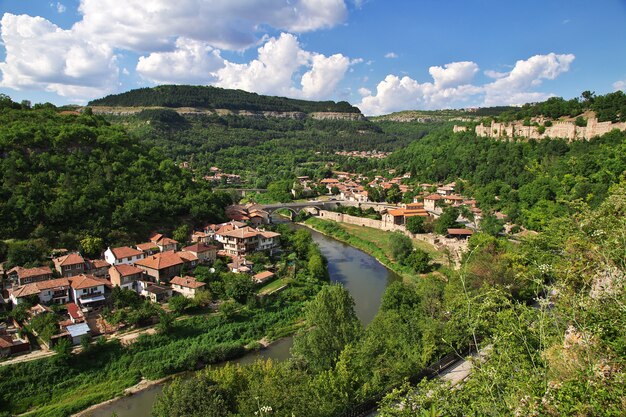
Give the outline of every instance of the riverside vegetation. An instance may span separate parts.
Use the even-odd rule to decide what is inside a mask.
[[[270,312],[251,306],[241,311],[252,318],[269,317],[258,328],[255,321],[220,315],[196,324],[204,331],[207,322],[220,326],[229,337],[214,336],[226,345],[219,348],[191,330],[175,329],[189,320],[174,322],[174,331],[199,341],[201,354],[194,355],[186,342],[158,335],[125,348],[114,343],[102,346],[111,355],[86,355],[60,365],[63,356],[1,369],[2,409],[10,413],[40,406],[42,415],[59,415],[113,395],[112,380],[129,387],[142,376],[158,377],[160,367],[173,371],[190,369],[206,358],[224,357],[232,340],[240,346],[273,331],[280,335],[300,324],[291,360],[283,362],[262,361],[250,366],[205,370],[188,380],[179,380],[166,388],[153,413],[160,416],[251,415],[271,410],[274,415],[336,416],[364,401],[392,392],[382,403],[383,415],[624,415],[626,339],[624,331],[626,227],[626,133],[615,132],[584,142],[556,140],[499,142],[470,133],[452,133],[450,123],[402,123],[390,121],[302,121],[225,117],[214,120],[169,114],[99,118],[89,114],[60,116],[51,109],[15,110],[15,102],[1,111],[7,122],[41,116],[24,131],[31,140],[53,143],[49,135],[36,132],[48,112],[53,123],[85,124],[95,150],[115,137],[142,154],[148,182],[173,198],[164,204],[168,216],[186,216],[186,221],[196,220],[187,187],[216,202],[206,217],[217,215],[223,197],[192,178],[214,163],[229,171],[242,173],[282,195],[296,175],[327,176],[330,167],[375,176],[391,169],[412,174],[409,183],[457,181],[458,191],[476,198],[484,211],[501,210],[516,224],[541,232],[515,242],[476,232],[459,270],[445,270],[409,282],[392,284],[385,293],[377,318],[364,330],[354,320],[352,301],[342,288],[324,285],[309,272],[321,264],[298,255],[300,275],[288,289],[270,298]],[[406,383],[426,366],[449,352],[462,352],[472,345],[491,346],[491,352],[459,389],[453,390],[436,382]],[[17,161],[16,168],[4,164],[4,199],[28,221],[24,239],[38,239],[25,196],[28,188],[11,179],[12,172],[30,172],[23,160],[34,152],[19,148],[19,132],[4,136],[6,161]],[[336,156],[331,150],[353,147],[397,151],[383,161]],[[76,157],[76,146],[59,147],[57,158]],[[178,169],[173,162],[189,161],[197,173]],[[154,167],[170,169],[168,178],[154,172]],[[126,207],[131,226],[135,218],[133,205]],[[83,157],[69,167],[88,168]],[[172,353],[178,349],[185,353],[180,363]],[[122,233],[136,233],[122,224],[118,225]],[[49,400],[66,399],[54,409]],[[45,191],[58,187],[43,181]],[[85,231],[96,233],[91,224],[84,224]],[[145,147],[159,143],[161,151]],[[174,184],[163,186],[173,174]]]
[[[118,340],[105,341],[101,339],[78,354],[63,351],[50,358],[0,367],[0,415],[13,415],[23,413],[32,416],[66,416],[121,394],[125,389],[137,383],[143,378],[153,380],[177,373],[194,370],[209,364],[241,356],[249,349],[257,348],[259,339],[274,340],[292,333],[301,326],[303,305],[328,284],[328,275],[324,258],[306,230],[291,231],[285,227],[281,227],[284,252],[281,265],[287,275],[291,274],[288,287],[280,292],[260,298],[255,298],[251,285],[234,288],[229,283],[232,277],[222,277],[218,274],[211,274],[206,278],[212,294],[224,299],[229,308],[223,307],[218,315],[204,309],[197,310],[179,320],[172,320],[161,314],[158,335],[141,335],[132,345],[122,346]]]

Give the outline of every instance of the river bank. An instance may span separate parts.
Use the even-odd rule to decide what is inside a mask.
[[[401,278],[388,269],[373,257],[362,251],[316,231],[307,226],[301,226],[295,225],[295,227],[307,227],[311,232],[313,239],[319,246],[322,253],[328,260],[328,269],[331,281],[340,283],[348,289],[355,301],[355,312],[364,325],[369,324],[378,311],[382,294],[390,283]],[[119,417],[149,417],[154,403],[167,381],[163,383],[152,383],[143,387],[131,395],[125,395],[91,407],[89,409],[75,415],[75,417],[109,417],[114,413]],[[293,338],[286,337],[274,341],[266,348],[249,352],[241,358],[225,362],[244,365],[262,359],[284,360],[290,357],[290,350]],[[224,364],[217,364],[209,366],[221,366]]]
[[[385,252],[385,250],[372,241],[366,240],[350,232],[343,224],[339,224],[334,222],[315,218],[309,218],[305,222],[297,223],[305,227],[354,247],[366,253],[376,259],[380,264],[401,276],[405,281],[410,282],[419,278],[420,274],[416,273],[410,268],[392,260]],[[436,259],[435,255],[441,255],[434,247],[430,247],[426,242],[421,242],[420,249],[424,250]],[[394,232],[389,232],[372,229],[376,233],[378,238]],[[363,229],[363,226],[355,226]]]

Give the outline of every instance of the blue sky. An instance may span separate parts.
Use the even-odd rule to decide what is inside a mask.
[[[0,0],[1,27],[0,64],[0,91],[19,101],[25,98],[33,102],[84,103],[93,98],[130,89],[166,83],[214,85],[296,98],[346,100],[359,106],[367,114],[379,114],[406,109],[452,108],[523,103],[542,100],[554,95],[571,98],[588,89],[600,94],[626,88],[626,0],[605,0],[596,4],[575,0],[512,1],[296,0],[69,0],[58,1]]]

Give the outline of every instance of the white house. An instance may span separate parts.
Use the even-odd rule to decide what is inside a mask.
[[[110,282],[104,279],[89,275],[82,274],[71,279],[71,288],[73,300],[80,306],[85,307],[91,305],[95,305],[104,301],[105,299],[105,287],[110,287],[111,286]]]
[[[177,276],[170,281],[173,291],[174,291],[188,298],[193,298],[197,292],[203,289],[206,285],[205,283],[197,281],[195,278],[188,276],[183,277]]]
[[[126,247],[111,248],[107,248],[104,255],[105,260],[111,265],[130,264],[142,259],[146,256],[142,251],[130,247],[124,246]]]
[[[69,300],[70,281],[66,278],[59,278],[50,280],[25,284],[25,285],[9,290],[9,297],[14,305],[17,305],[27,297],[34,296],[38,296],[41,303],[49,303],[66,304]]]

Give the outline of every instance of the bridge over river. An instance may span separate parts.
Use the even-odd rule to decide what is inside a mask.
[[[271,214],[277,210],[286,209],[292,213],[292,217],[304,210],[311,210],[318,214],[320,210],[333,210],[340,206],[357,207],[365,210],[373,207],[377,211],[381,211],[385,209],[397,208],[397,206],[386,203],[360,202],[345,200],[310,200],[312,201],[297,202],[279,203],[260,205],[261,208]]]

